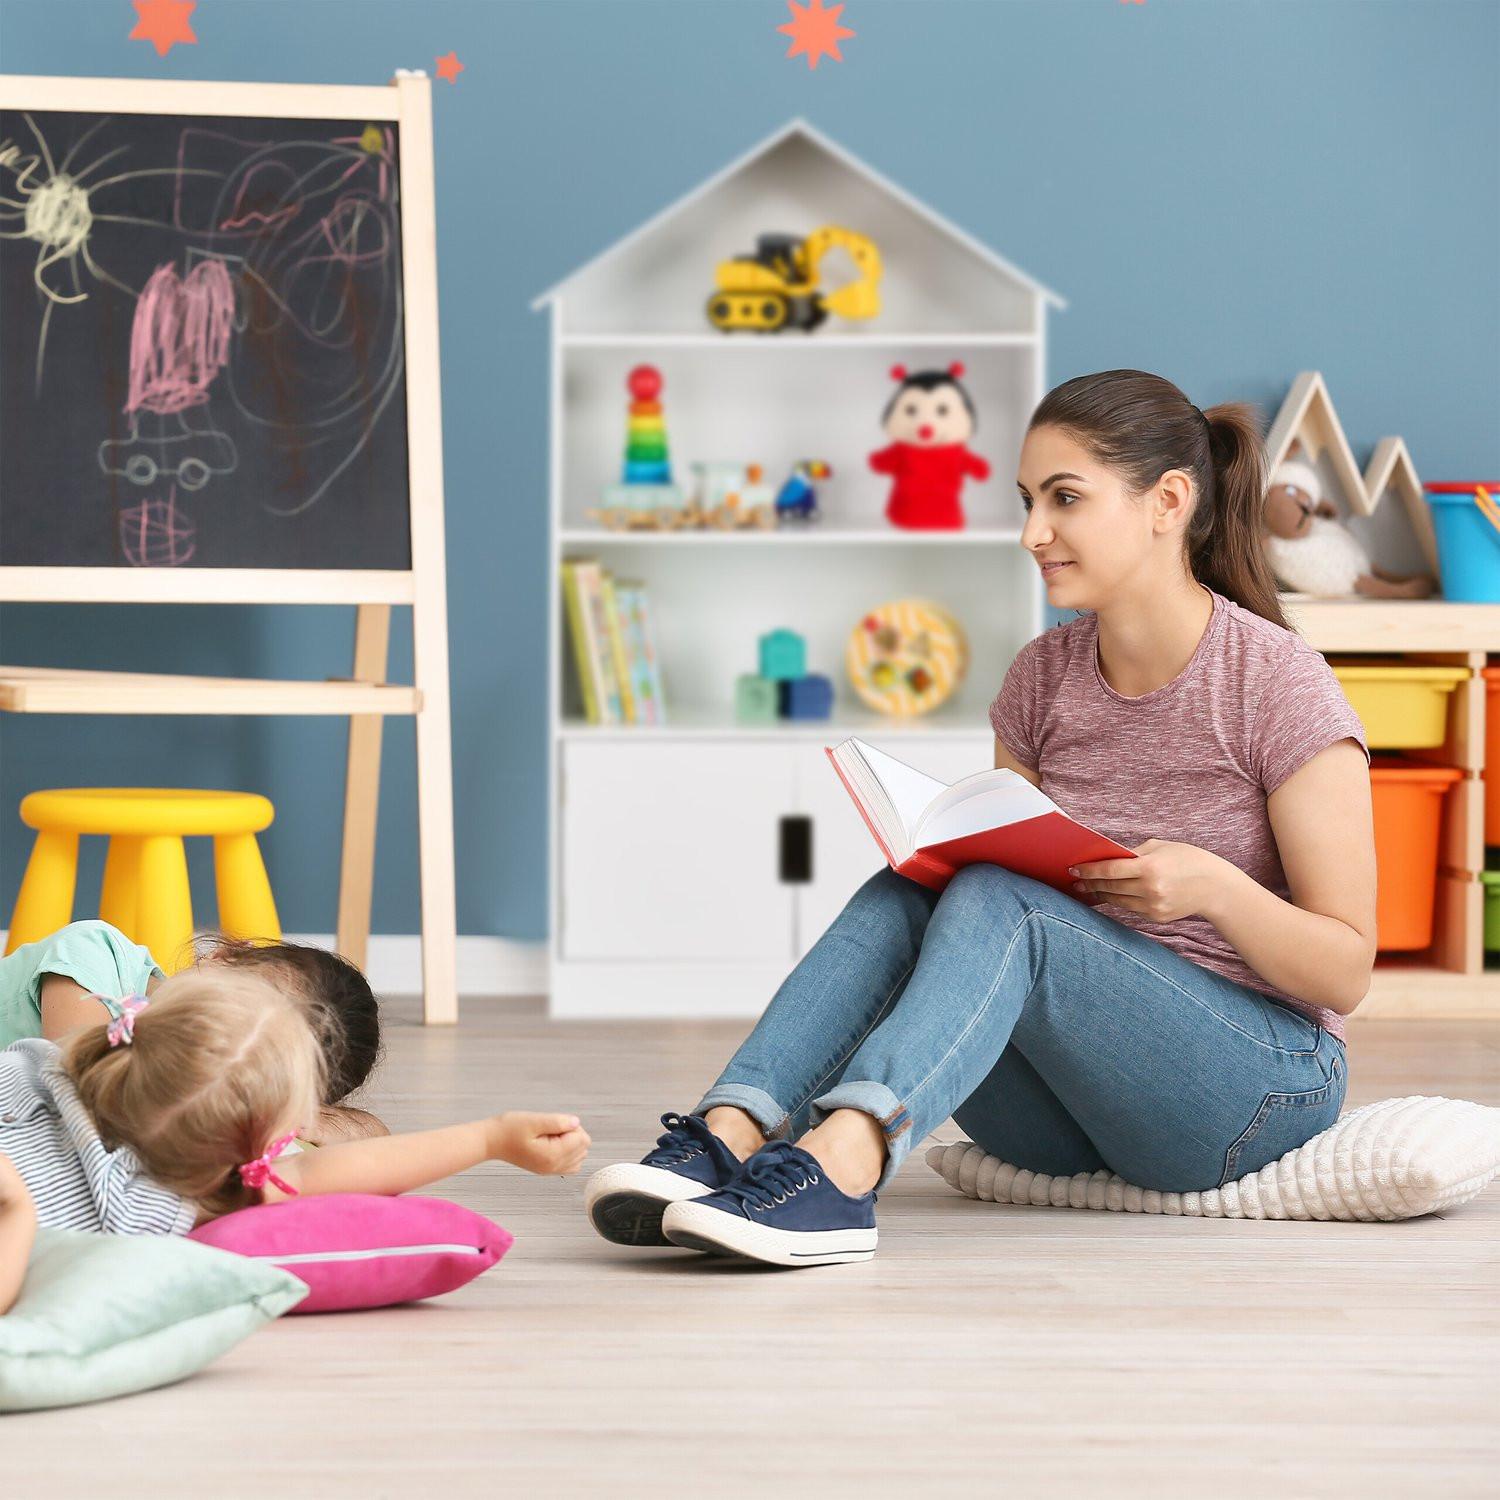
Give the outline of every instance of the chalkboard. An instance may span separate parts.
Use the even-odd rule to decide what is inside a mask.
[[[392,121],[186,116],[0,108],[0,566],[57,566],[297,569],[411,569],[411,547],[397,125]]]

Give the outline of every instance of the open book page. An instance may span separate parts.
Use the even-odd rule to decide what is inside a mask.
[[[899,760],[855,738],[848,742],[854,747],[882,788],[909,842],[914,842],[915,831],[924,813],[934,798],[948,790],[946,785]]]
[[[955,784],[934,800],[914,831],[913,846],[922,848],[1059,811],[1056,804],[1028,780],[1009,768],[995,768]]]
[[[857,741],[849,739],[826,751],[888,859],[895,865],[908,855],[910,847],[900,817],[881,783],[865,760]]]

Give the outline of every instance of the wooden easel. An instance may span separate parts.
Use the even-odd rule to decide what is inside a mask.
[[[433,164],[430,83],[425,77],[398,76],[388,88],[0,76],[0,108],[147,115],[391,121],[400,129],[401,238],[410,527],[410,571],[66,566],[0,567],[0,602],[351,604],[357,608],[351,678],[321,682],[198,677],[0,666],[0,712],[120,714],[332,714],[350,717],[337,938],[338,950],[363,968],[369,937],[382,725],[386,715],[414,715],[417,759],[424,1020],[430,1024],[457,1021],[456,934]],[[413,608],[414,684],[386,684],[391,606]]]

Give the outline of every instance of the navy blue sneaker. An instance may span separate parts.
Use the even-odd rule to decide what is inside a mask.
[[[638,1164],[617,1164],[600,1169],[591,1176],[586,1187],[586,1207],[593,1226],[606,1240],[625,1245],[668,1246],[661,1229],[663,1211],[671,1203],[708,1194],[725,1185],[739,1170],[742,1162],[713,1132],[701,1116],[667,1113],[659,1118],[667,1129],[655,1146]]]
[[[788,1140],[770,1141],[745,1160],[739,1172],[723,1189],[670,1205],[663,1216],[662,1231],[670,1243],[711,1253],[735,1255],[783,1266],[809,1266],[872,1259],[877,1246],[873,1191],[856,1198],[846,1195],[828,1179],[816,1157]]]

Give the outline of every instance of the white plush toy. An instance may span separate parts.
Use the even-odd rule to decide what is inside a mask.
[[[1434,581],[1425,575],[1399,575],[1375,565],[1359,540],[1338,519],[1337,506],[1323,495],[1321,480],[1315,468],[1296,454],[1296,449],[1277,466],[1267,493],[1263,545],[1277,581],[1286,589],[1320,598],[1360,595],[1381,598],[1425,598],[1433,592]]]

